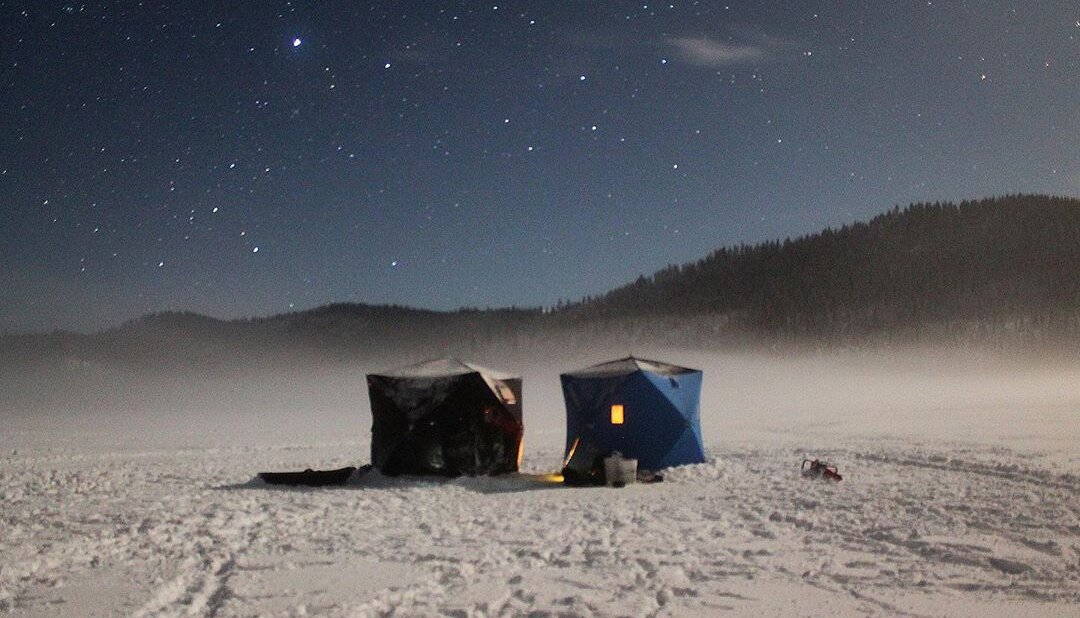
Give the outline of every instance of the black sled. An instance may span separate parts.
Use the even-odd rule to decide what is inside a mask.
[[[317,470],[307,469],[301,472],[261,472],[257,476],[268,484],[319,487],[345,484],[349,478],[357,469],[351,466],[333,470]]]

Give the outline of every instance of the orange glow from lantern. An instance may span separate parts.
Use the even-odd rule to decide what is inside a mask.
[[[573,456],[580,441],[580,437],[574,439],[574,441],[568,453],[567,454],[563,463],[563,468],[566,468]]]
[[[621,404],[615,404],[611,406],[611,412],[610,416],[611,420],[611,424],[616,425],[620,425],[624,423],[624,406]]]

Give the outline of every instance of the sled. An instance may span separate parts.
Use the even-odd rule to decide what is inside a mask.
[[[317,470],[307,469],[301,472],[259,472],[258,477],[268,484],[279,485],[299,485],[315,487],[338,485],[343,485],[357,468],[351,466],[333,470]]]
[[[814,459],[815,460],[803,459],[801,469],[802,476],[806,478],[819,478],[824,480],[841,481],[842,477],[838,472],[838,468],[834,465],[822,460]]]

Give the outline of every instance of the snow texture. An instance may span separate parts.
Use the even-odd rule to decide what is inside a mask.
[[[678,375],[691,372],[695,370],[666,363],[630,357],[598,364],[593,366],[578,370],[566,372],[564,375],[576,378],[593,378],[626,375],[641,370],[660,375]]]
[[[1080,367],[1033,370],[967,364],[951,371],[855,358],[834,361],[696,357],[678,359],[706,369],[703,421],[709,462],[668,470],[663,483],[622,488],[563,488],[546,476],[561,464],[563,418],[555,364],[524,370],[527,451],[522,474],[494,478],[420,479],[356,476],[344,488],[271,488],[254,479],[256,471],[338,467],[367,462],[369,415],[359,391],[352,409],[319,410],[176,418],[160,412],[106,427],[107,415],[84,418],[49,414],[5,419],[9,428],[0,438],[0,612],[18,616],[376,616],[385,615],[488,616],[697,616],[728,612],[768,616],[1076,615],[1080,587]],[[804,480],[797,470],[803,457],[821,457],[840,466],[841,483]]]
[[[441,358],[421,362],[416,364],[377,373],[376,375],[397,378],[435,378],[455,376],[477,373],[501,380],[513,379],[518,377],[474,364],[465,362],[455,358]]]

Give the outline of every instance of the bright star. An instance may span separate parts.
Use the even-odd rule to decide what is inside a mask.
[[[302,40],[299,38],[294,38],[292,42],[292,46],[295,48],[300,46],[302,44]]]

